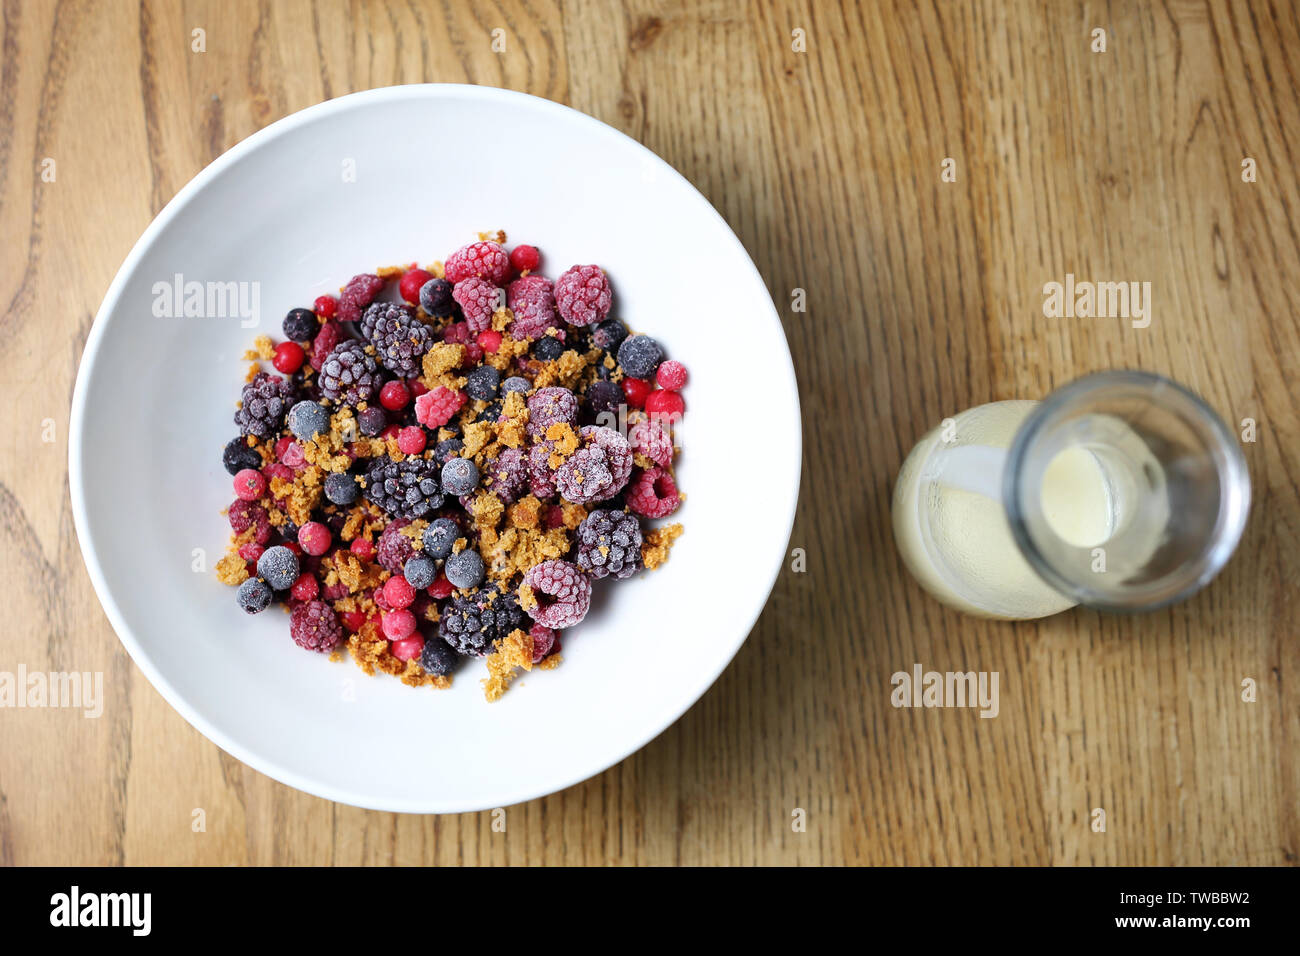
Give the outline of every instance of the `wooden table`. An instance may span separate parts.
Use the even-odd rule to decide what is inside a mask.
[[[10,584],[0,668],[103,670],[107,708],[97,721],[64,711],[0,710],[0,863],[689,863],[1287,864],[1300,854],[1300,598],[1300,416],[1300,187],[1300,17],[1290,3],[1204,3],[713,3],[704,5],[503,3],[14,2],[4,4],[0,131],[6,422],[0,437],[0,568]],[[194,173],[244,137],[287,113],[353,90],[426,80],[503,85],[571,104],[637,137],[683,172],[724,214],[757,262],[782,313],[801,386],[805,433],[804,485],[791,547],[806,549],[807,571],[785,573],[747,645],[706,697],[662,737],[598,779],[510,811],[507,833],[493,833],[489,814],[436,818],[365,812],[298,793],[242,766],[188,727],[129,662],[97,605],[75,541],[66,482],[68,405],[77,362],[95,311],[118,265],[153,215]],[[1033,398],[1086,371],[1127,365],[1165,373],[1200,391],[1229,422],[1257,421],[1258,441],[1245,445],[1257,498],[1239,554],[1213,586],[1181,606],[1131,619],[1074,611],[1035,624],[990,623],[958,615],[933,602],[901,569],[888,521],[893,476],[913,441],[944,417],[990,399]],[[891,708],[889,676],[918,662],[931,669],[999,671],[1001,714]],[[1044,317],[1042,287],[1065,277],[1152,283],[1152,322]],[[1257,682],[1258,700],[1241,701],[1243,678]],[[720,337],[744,317],[718,317]]]

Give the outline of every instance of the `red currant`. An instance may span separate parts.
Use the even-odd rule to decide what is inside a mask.
[[[396,424],[393,424],[388,426],[382,431],[378,437],[383,440],[391,438],[395,441],[402,427]]]
[[[656,383],[665,390],[678,391],[684,386],[687,380],[687,370],[683,364],[674,360],[669,360],[662,363],[659,367],[656,374]]]
[[[329,549],[332,538],[331,533],[324,523],[312,521],[301,526],[298,535],[298,541],[303,550],[310,555],[317,556],[325,554]]]
[[[492,329],[488,329],[477,334],[476,341],[479,346],[484,352],[491,353],[495,353],[499,348],[501,343],[502,337],[501,333]]]
[[[417,398],[422,395],[428,393],[429,389],[424,383],[417,378],[409,380],[408,385],[412,397]]]
[[[684,402],[680,394],[674,391],[660,389],[652,392],[645,398],[644,403],[645,410],[652,416],[668,417],[675,419],[680,417],[684,411]]]
[[[243,469],[234,476],[234,487],[236,496],[245,501],[254,501],[262,497],[266,490],[267,482],[265,478],[259,471],[252,469]]]
[[[354,539],[350,546],[350,550],[354,555],[363,560],[370,560],[374,558],[376,551],[374,543],[367,538],[358,537]]]
[[[364,612],[358,611],[345,611],[340,616],[346,628],[353,633],[358,632],[366,622],[366,616]]]
[[[314,302],[314,310],[317,315],[327,320],[333,317],[337,311],[337,300],[331,295],[325,294],[316,298]]]
[[[396,411],[405,407],[411,399],[411,392],[403,382],[395,380],[386,383],[381,389],[379,397],[380,403],[383,407],[392,411]]]
[[[303,572],[292,585],[290,591],[292,598],[301,601],[310,601],[315,599],[319,592],[319,585],[313,575],[308,572]]]
[[[518,245],[509,253],[509,260],[514,269],[521,272],[527,270],[531,272],[538,268],[540,261],[540,255],[538,250],[535,246],[527,245]]]
[[[295,342],[287,341],[278,345],[275,349],[272,363],[277,370],[286,374],[292,374],[300,369],[305,360],[305,351]]]
[[[399,575],[389,578],[383,587],[384,597],[395,610],[408,607],[414,602],[416,591],[404,577]]]
[[[444,599],[450,596],[454,589],[449,581],[444,574],[440,572],[434,582],[426,589],[429,596],[438,599]]]
[[[412,635],[416,629],[416,621],[414,615],[407,609],[398,609],[384,613],[381,619],[381,626],[384,634],[390,641],[399,641]]]
[[[393,656],[399,660],[405,661],[418,658],[422,652],[424,647],[425,639],[416,633],[409,637],[393,641],[390,646],[390,650]]]
[[[417,425],[412,425],[401,429],[397,436],[397,444],[400,451],[407,455],[417,455],[424,451],[427,441],[427,437],[424,429]]]
[[[404,300],[413,305],[419,303],[419,293],[422,286],[434,277],[424,269],[412,268],[402,275],[399,284],[399,293]]]
[[[623,390],[629,406],[636,409],[643,408],[651,388],[650,384],[645,380],[633,378],[626,378],[623,382]]]

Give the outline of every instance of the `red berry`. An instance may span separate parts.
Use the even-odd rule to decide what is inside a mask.
[[[375,554],[375,545],[367,538],[359,537],[354,539],[350,546],[350,550],[354,555],[363,560],[370,560],[374,558]]]
[[[486,353],[495,353],[500,347],[502,336],[500,332],[490,329],[479,332],[476,338],[477,343]]]
[[[501,284],[508,278],[510,261],[502,246],[493,241],[477,241],[461,248],[450,254],[445,260],[444,269],[446,279],[455,285],[473,277],[483,278],[495,284]]]
[[[415,599],[415,590],[403,576],[398,575],[390,578],[383,586],[384,597],[393,608],[398,609],[409,607]]]
[[[272,478],[279,478],[283,480],[292,481],[294,476],[293,470],[283,463],[278,462],[274,462],[264,467],[262,472],[269,483]]]
[[[315,578],[308,572],[303,572],[291,587],[290,594],[295,600],[304,601],[314,600],[319,595],[319,585]]]
[[[544,521],[548,530],[553,530],[564,525],[564,518],[563,509],[557,505],[552,505],[546,511],[544,517]]]
[[[426,589],[429,596],[438,599],[444,599],[450,596],[453,592],[454,588],[444,574],[440,572],[434,582]]]
[[[407,302],[414,305],[419,303],[419,293],[422,286],[434,277],[424,269],[412,268],[403,274],[399,283],[399,292],[402,298]]]
[[[393,641],[390,647],[391,654],[399,660],[406,661],[418,658],[422,652],[425,643],[423,637],[415,635],[406,638]]]
[[[438,428],[447,424],[466,402],[466,396],[463,392],[451,390],[441,385],[416,399],[416,419],[422,424],[430,428]]]
[[[674,360],[667,360],[660,364],[656,374],[656,382],[662,389],[674,391],[680,390],[685,384],[687,380],[687,370],[683,364]]]
[[[366,622],[366,615],[360,611],[344,611],[340,616],[346,628],[353,633],[358,632]]]
[[[387,612],[396,610],[388,601],[385,595],[383,586],[381,585],[372,591],[372,598],[375,603],[382,611]]]
[[[407,455],[417,455],[424,451],[427,441],[427,437],[424,429],[417,425],[412,425],[401,429],[397,437],[397,444],[400,451]]]
[[[529,634],[533,639],[533,646],[532,663],[537,664],[550,653],[555,644],[557,635],[553,629],[539,623],[534,623],[529,629]]]
[[[623,388],[627,403],[632,408],[639,409],[644,407],[648,395],[651,389],[650,384],[645,380],[633,378],[625,378],[623,382]]]
[[[675,419],[680,418],[684,411],[684,402],[680,394],[674,391],[660,389],[652,392],[645,398],[645,410],[653,417],[665,417]]]
[[[421,395],[428,393],[429,389],[424,383],[418,379],[409,380],[408,385],[411,396],[417,398]]]
[[[380,433],[379,438],[385,440],[391,438],[395,440],[400,432],[402,426],[395,424],[393,424],[388,426]]]
[[[251,541],[241,546],[238,551],[239,557],[247,561],[256,562],[266,550],[264,546],[255,542]]]
[[[316,298],[314,302],[314,310],[317,315],[327,320],[333,317],[337,311],[337,300],[331,295],[325,294]]]
[[[411,399],[411,392],[403,382],[394,380],[385,383],[381,389],[379,397],[380,403],[384,408],[394,411],[404,408]]]
[[[286,341],[276,347],[273,358],[272,363],[277,370],[286,374],[292,374],[300,369],[305,360],[305,352],[296,342]]]
[[[286,449],[295,441],[292,437],[286,436],[277,440],[274,446],[275,458],[282,460]]]
[[[331,531],[322,522],[312,521],[301,526],[298,535],[298,541],[304,551],[313,556],[319,556],[325,554],[329,549],[332,539]]]
[[[383,613],[381,625],[384,634],[390,641],[398,641],[411,636],[416,631],[416,620],[411,611],[404,609],[399,609]]]
[[[246,501],[254,501],[263,496],[265,492],[267,484],[266,480],[260,472],[252,468],[239,471],[234,478],[234,486],[236,497]]]
[[[331,321],[322,325],[313,341],[310,363],[318,372],[330,353],[338,344],[341,339],[341,335],[339,323]]]
[[[285,547],[299,557],[303,557],[303,550],[297,542],[292,541],[288,541],[283,545]]]
[[[283,464],[290,468],[297,470],[305,466],[306,462],[304,451],[301,445],[296,442],[291,442],[285,449],[281,457]]]
[[[535,246],[527,245],[518,245],[509,253],[509,260],[514,269],[520,272],[527,271],[534,271],[538,268],[540,261],[540,255],[538,250]]]

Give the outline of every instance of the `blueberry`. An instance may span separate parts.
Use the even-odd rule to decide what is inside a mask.
[[[533,388],[527,379],[517,376],[512,376],[504,381],[501,385],[501,391],[503,394],[513,392],[520,392],[526,394]]]
[[[305,342],[314,339],[320,327],[315,314],[310,310],[302,308],[294,308],[288,312],[283,322],[283,333],[287,339],[296,342]]]
[[[232,475],[247,468],[260,470],[262,466],[262,457],[255,449],[248,447],[245,437],[237,437],[228,442],[223,450],[222,459],[224,468]]]
[[[433,278],[425,283],[419,291],[419,299],[421,307],[432,316],[445,317],[452,315],[454,307],[452,296],[452,284],[445,279]]]
[[[627,329],[619,319],[609,319],[596,326],[591,336],[592,344],[607,352],[614,352],[627,336]]]
[[[431,522],[428,527],[424,530],[422,539],[425,554],[437,559],[442,559],[450,555],[455,542],[461,535],[461,529],[454,519],[444,517],[440,517]]]
[[[348,473],[330,473],[324,480],[324,492],[327,499],[334,504],[344,506],[350,505],[356,502],[360,494],[360,487],[355,476]]]
[[[273,596],[271,588],[264,582],[256,578],[249,578],[238,587],[236,596],[240,607],[249,614],[257,614],[266,609],[270,604]]]
[[[449,582],[457,588],[464,589],[476,587],[484,579],[484,563],[479,553],[475,550],[467,548],[447,558],[445,566],[445,573]]]
[[[619,406],[623,404],[625,400],[623,389],[616,383],[603,380],[598,380],[589,387],[585,396],[585,402],[592,415],[599,415],[606,412],[616,412]]]
[[[466,381],[466,391],[471,399],[490,401],[497,397],[500,384],[500,374],[497,369],[489,365],[480,365],[468,374]]]
[[[330,414],[320,403],[309,400],[303,400],[292,406],[288,415],[288,427],[299,440],[309,441],[319,434],[327,434],[330,428]]]
[[[380,434],[387,426],[387,416],[382,408],[371,405],[358,414],[358,426],[362,435],[369,437],[374,437]]]
[[[534,357],[542,361],[549,361],[560,358],[566,348],[560,341],[552,336],[545,336],[536,342],[532,349]]]
[[[664,357],[662,349],[657,341],[647,335],[634,335],[625,339],[618,349],[617,359],[626,374],[631,377],[649,380]]]
[[[469,459],[456,457],[446,462],[442,467],[441,478],[443,491],[450,495],[460,496],[470,494],[479,484],[479,474],[477,466]]]
[[[437,571],[435,561],[431,558],[418,553],[406,560],[403,570],[403,575],[412,588],[421,589],[429,587],[434,581]]]
[[[266,549],[258,560],[257,567],[258,574],[268,585],[276,590],[288,590],[300,574],[300,566],[297,556],[286,547],[278,545]]]
[[[503,407],[501,401],[495,401],[490,404],[476,417],[476,421],[481,422],[485,421],[490,422],[497,422],[501,415]]]
[[[452,673],[460,661],[460,655],[444,640],[436,635],[432,635],[426,639],[420,658],[420,666],[427,673],[439,676],[446,676]]]
[[[458,438],[449,438],[437,443],[434,452],[434,457],[436,461],[445,463],[451,459],[459,456],[463,448],[463,441]]]

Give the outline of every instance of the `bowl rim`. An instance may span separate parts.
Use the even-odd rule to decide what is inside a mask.
[[[644,160],[694,193],[722,226],[751,270],[754,278],[766,291],[766,283],[735,232],[707,198],[670,164],[634,138],[585,113],[552,100],[512,90],[471,84],[431,83],[380,87],[331,98],[287,115],[244,138],[204,167],[162,208],[139,237],[117,271],[94,318],[79,361],[71,405],[68,458],[69,490],[78,543],[93,589],[120,643],[153,687],[182,718],[214,745],[253,769],[289,787],[335,802],[383,812],[422,813],[479,812],[487,807],[457,805],[453,803],[369,797],[276,765],[275,761],[238,744],[188,702],[165,677],[136,638],[113,596],[92,544],[83,481],[83,430],[89,377],[112,314],[116,311],[126,284],[165,228],[212,180],[247,155],[321,117],[380,101],[457,98],[513,103],[548,112],[563,120],[587,125],[631,144]],[[618,751],[617,756],[567,776],[561,784],[519,785],[488,806],[509,806],[557,793],[601,774],[640,750],[674,724],[709,691],[746,641],[769,599],[784,562],[798,504],[802,469],[802,424],[798,385],[787,341],[784,351],[787,392],[794,403],[793,479],[786,511],[784,543],[769,574],[764,600],[756,607],[732,649],[694,695],[662,725]],[[769,291],[766,318],[775,323],[785,343],[784,329]]]

